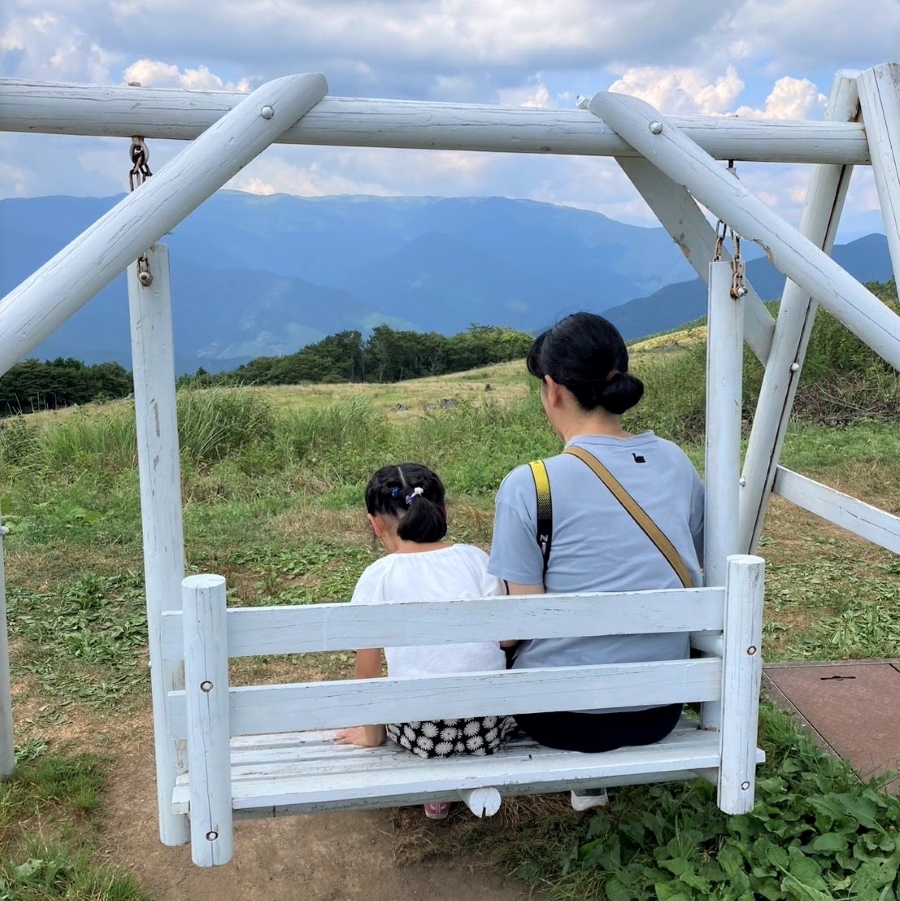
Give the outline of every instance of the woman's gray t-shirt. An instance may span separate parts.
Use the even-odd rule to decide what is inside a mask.
[[[506,581],[529,585],[544,583],[547,593],[642,590],[680,587],[681,581],[663,555],[601,481],[580,459],[566,453],[545,460],[551,488],[553,520],[552,543],[547,572],[543,574],[543,556],[536,540],[537,525],[536,490],[529,466],[520,466],[507,475],[498,492],[489,572]],[[676,548],[689,569],[696,585],[700,585],[704,505],[703,486],[693,465],[678,446],[649,432],[624,439],[602,436],[578,436],[570,442],[596,456],[651,517]],[[525,640],[517,648],[515,668],[684,659],[690,654],[688,633],[631,635]]]

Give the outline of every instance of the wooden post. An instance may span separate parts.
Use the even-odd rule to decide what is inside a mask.
[[[160,244],[146,251],[154,281],[148,286],[140,285],[135,264],[128,269],[128,289],[131,330],[136,429],[142,518],[145,580],[160,836],[165,845],[181,845],[189,839],[187,817],[172,814],[172,794],[177,774],[185,771],[184,749],[178,749],[168,737],[166,718],[166,698],[169,691],[184,688],[183,665],[164,660],[161,651],[161,619],[163,611],[180,609],[182,580],[184,576],[184,554],[180,462],[176,409],[175,371],[168,249]]]
[[[725,633],[725,652],[723,660],[721,758],[718,785],[718,806],[727,814],[743,814],[752,810],[754,802],[759,697],[762,668],[761,642],[765,563],[761,558],[747,555],[732,555],[728,560],[726,587]]]
[[[0,517],[0,779],[6,778],[12,774],[15,768],[15,755],[12,713],[10,669],[7,623],[3,542],[4,536],[8,534],[8,529],[3,525]]]
[[[671,179],[685,186],[695,198],[747,240],[755,241],[765,248],[774,265],[813,296],[850,330],[893,366],[900,369],[900,318],[816,246],[778,216],[712,158],[649,105],[634,97],[600,92],[591,100],[590,108]]]
[[[738,511],[740,470],[743,350],[743,297],[732,298],[732,263],[724,261],[709,264],[709,303],[707,353],[707,391],[705,458],[705,486],[704,573],[706,586],[720,586],[725,584],[728,557],[738,551]]]
[[[709,266],[714,257],[717,236],[703,212],[685,188],[669,179],[652,164],[641,158],[620,157],[617,162],[651,208],[700,277],[708,284]],[[759,360],[765,364],[769,354],[775,326],[774,320],[751,285],[746,282],[748,292],[744,299],[745,318],[744,327],[745,339]],[[730,260],[730,256],[723,248],[722,259]]]
[[[877,66],[860,74],[857,81],[862,112],[863,123],[868,140],[873,171],[895,278],[900,282],[900,63]]]
[[[217,575],[205,574],[186,578],[183,582],[185,669],[185,696],[188,720],[188,742],[191,848],[193,863],[203,867],[222,865],[231,860],[233,848],[228,679],[228,656],[226,622],[226,594],[225,579]]]
[[[501,797],[499,791],[492,787],[487,787],[460,792],[460,797],[474,815],[480,818],[494,815],[499,811],[501,804]]]
[[[740,511],[740,550],[752,553],[756,548],[764,523],[770,496],[817,307],[809,292],[789,279],[783,293],[769,357],[761,386],[744,464]],[[851,166],[818,166],[811,174],[800,224],[800,232],[830,255],[852,172]],[[839,72],[835,78],[826,114],[832,121],[853,121],[860,115],[855,73]]]
[[[709,292],[707,356],[705,471],[704,577],[706,586],[722,586],[726,582],[727,557],[737,551],[738,502],[739,498],[744,308],[741,298],[731,298],[733,270],[731,261],[710,262],[708,276]],[[701,722],[704,729],[720,729],[722,701],[704,702],[701,708]]]
[[[0,301],[0,376],[28,354],[117,275],[225,183],[319,101],[328,89],[321,75],[300,75],[277,79],[261,87],[213,125],[137,190],[130,194]]]
[[[607,125],[581,109],[535,109],[428,101],[325,97],[309,114],[276,138],[277,142],[323,146],[381,147],[604,156],[640,156]],[[0,131],[34,133],[111,136],[193,140],[247,97],[237,92],[118,86],[71,85],[0,79]],[[768,162],[809,163],[869,163],[868,146],[860,124],[799,121],[788,122],[719,116],[673,117],[671,121],[715,158]]]

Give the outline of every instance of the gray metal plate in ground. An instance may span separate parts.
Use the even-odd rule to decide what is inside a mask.
[[[812,731],[817,741],[845,760],[865,779],[887,772],[900,772],[900,660],[885,661],[846,661],[806,664],[786,664],[766,666],[764,670],[764,686],[774,701],[795,713]],[[895,779],[891,787],[897,791],[900,783]]]

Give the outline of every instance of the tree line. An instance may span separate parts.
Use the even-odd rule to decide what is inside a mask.
[[[459,371],[524,357],[534,339],[527,334],[503,327],[472,325],[468,330],[453,336],[397,330],[380,324],[365,339],[360,331],[342,331],[284,357],[260,357],[227,372],[211,374],[202,369],[179,379],[179,386],[201,387],[258,384],[297,384],[305,382],[391,382]],[[70,357],[49,361],[27,360],[12,367],[0,380],[0,417],[126,397],[133,392],[132,374],[117,363],[89,365]]]
[[[452,336],[396,330],[386,325],[378,325],[366,339],[359,330],[343,331],[303,348],[291,355],[276,357],[259,357],[230,371],[212,375],[201,370],[182,381],[192,385],[291,384],[306,382],[392,382],[456,372],[524,357],[533,342],[533,336],[504,327],[472,325],[467,331]]]

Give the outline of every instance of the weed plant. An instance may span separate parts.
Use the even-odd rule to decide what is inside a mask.
[[[426,855],[439,856],[452,847],[479,847],[534,886],[544,888],[551,901],[786,901],[895,901],[900,895],[900,796],[882,791],[883,781],[862,783],[846,764],[825,754],[797,732],[790,718],[765,704],[762,709],[761,740],[768,759],[759,772],[753,813],[729,818],[716,808],[714,787],[700,780],[677,785],[639,786],[611,790],[610,805],[587,818],[562,809],[531,819],[526,830],[486,822],[463,824],[445,839],[435,835]]]

